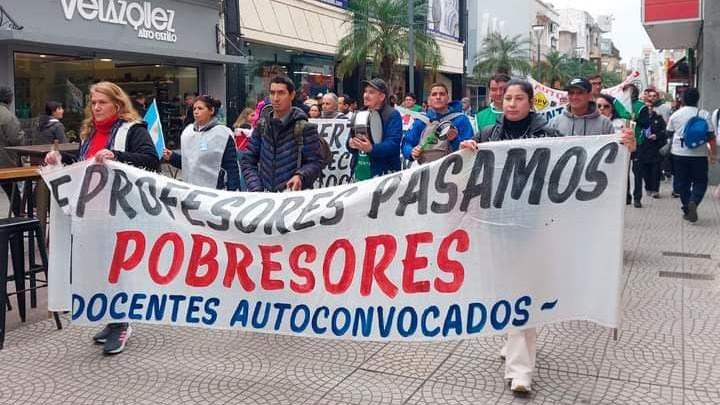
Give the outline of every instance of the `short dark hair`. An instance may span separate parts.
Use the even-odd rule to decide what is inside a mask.
[[[201,95],[196,98],[194,102],[202,102],[209,109],[213,109],[213,117],[217,116],[218,113],[222,104],[220,100],[214,98],[208,95]]]
[[[45,105],[45,114],[49,116],[53,114],[58,108],[63,107],[63,104],[59,102],[55,101],[48,101]]]
[[[295,91],[295,87],[294,83],[289,77],[280,75],[282,76],[276,76],[272,78],[270,84],[282,84],[286,85],[286,87],[289,93],[293,93]]]
[[[700,98],[700,94],[697,88],[691,87],[684,92],[683,97],[683,104],[686,106],[690,106],[697,107]]]
[[[602,76],[599,74],[593,74],[586,79],[589,81],[595,79],[600,79],[602,82]]]
[[[441,87],[445,89],[447,95],[448,94],[450,93],[448,88],[445,84],[437,82],[430,84],[429,90],[430,89],[432,92],[432,88],[437,87]]]
[[[505,93],[510,86],[518,86],[523,92],[527,94],[528,98],[532,105],[532,100],[534,96],[534,92],[532,84],[525,80],[518,79],[514,79],[509,81],[505,89]]]
[[[497,73],[490,77],[488,81],[488,87],[492,81],[499,82],[504,82],[506,83],[511,81],[511,77],[508,74],[504,73]]]
[[[614,119],[618,118],[618,115],[614,105],[615,99],[616,98],[607,94],[601,94],[597,97],[599,98],[603,98],[611,107],[612,111],[612,119]]]
[[[344,104],[350,105],[355,101],[352,97],[347,94],[343,94],[339,97],[342,97],[344,101]]]
[[[409,93],[406,93],[405,98],[410,97],[414,100],[418,99],[417,98],[415,94],[411,92],[407,92]]]

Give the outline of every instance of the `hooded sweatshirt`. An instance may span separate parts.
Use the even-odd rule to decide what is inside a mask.
[[[66,143],[65,130],[64,125],[57,119],[43,114],[40,119],[38,126],[38,131],[34,143],[37,144],[52,144],[56,140],[60,143]]]
[[[567,108],[562,114],[557,116],[551,120],[548,126],[552,129],[558,131],[561,135],[566,136],[603,135],[616,133],[611,120],[599,113],[594,102],[589,102],[588,111],[585,115],[576,115]]]

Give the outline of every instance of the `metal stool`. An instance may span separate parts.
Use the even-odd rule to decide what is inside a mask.
[[[8,295],[17,295],[18,309],[21,321],[25,322],[25,293],[29,291],[31,295],[31,306],[36,307],[36,288],[47,287],[47,269],[48,259],[39,219],[20,217],[10,218],[0,219],[0,350],[3,346],[5,331],[6,305]],[[13,266],[13,277],[15,284],[15,292],[7,294],[8,266],[8,247],[11,253]],[[26,232],[28,233],[29,265],[27,273],[25,267],[25,245],[24,241]],[[37,243],[40,255],[41,263],[35,263],[35,243]],[[62,328],[58,313],[53,311],[53,316],[58,329]],[[37,273],[43,273],[45,277],[44,281],[37,279]],[[25,284],[26,277],[30,282],[30,288],[26,289]]]

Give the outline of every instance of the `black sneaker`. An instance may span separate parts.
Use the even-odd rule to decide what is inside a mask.
[[[128,323],[113,323],[108,325],[111,331],[104,344],[103,351],[104,354],[120,354],[124,349],[126,344],[132,333],[132,329]]]
[[[698,218],[697,211],[697,204],[693,201],[692,201],[688,203],[688,205],[687,220],[692,223],[697,222]]]
[[[107,324],[101,331],[94,335],[93,340],[96,344],[104,344],[106,341],[111,332],[110,324]]]
[[[634,200],[633,206],[636,208],[642,208],[642,205],[640,200]]]

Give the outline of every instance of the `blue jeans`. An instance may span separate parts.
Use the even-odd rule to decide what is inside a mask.
[[[677,191],[680,195],[683,210],[685,212],[690,201],[694,202],[699,206],[706,192],[708,181],[708,157],[697,157],[679,156],[673,155],[673,161],[674,175],[677,180]]]

